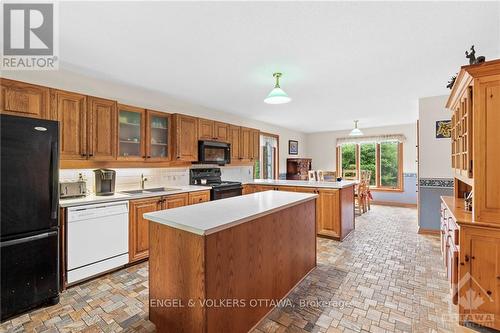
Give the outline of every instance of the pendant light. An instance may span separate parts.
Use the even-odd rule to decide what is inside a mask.
[[[291,101],[291,99],[280,87],[279,83],[279,79],[282,75],[282,73],[274,73],[273,76],[275,79],[275,86],[274,88],[268,95],[264,100],[265,103],[270,104],[283,104],[287,103]]]
[[[363,133],[358,127],[358,120],[354,120],[354,127],[352,131],[350,132],[349,136],[362,136],[363,134]]]

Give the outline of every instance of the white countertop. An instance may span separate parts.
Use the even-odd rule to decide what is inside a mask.
[[[207,202],[194,205],[148,213],[144,214],[144,218],[159,223],[200,235],[208,235],[216,232],[257,218],[315,198],[317,194],[273,191],[262,192]]]
[[[323,188],[340,189],[351,186],[355,185],[357,181],[351,181],[343,180],[339,182],[337,181],[332,182],[326,181],[310,181],[288,180],[284,180],[262,179],[255,179],[252,181],[248,181],[244,184],[267,185],[287,186],[310,187]]]
[[[77,198],[60,199],[59,202],[60,207],[68,207],[92,204],[99,203],[138,199],[152,197],[177,194],[189,192],[201,191],[205,190],[209,190],[212,188],[209,186],[202,186],[189,185],[185,186],[164,186],[167,188],[176,189],[174,190],[165,191],[159,192],[152,192],[136,194],[128,194],[117,192],[113,195],[105,196],[98,196],[94,194],[90,194],[85,197]]]

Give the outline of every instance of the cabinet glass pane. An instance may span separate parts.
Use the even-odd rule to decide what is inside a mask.
[[[119,111],[119,156],[125,157],[130,156],[136,157],[141,155],[141,148],[140,150],[142,140],[141,135],[141,114],[136,112],[124,111]]]
[[[150,119],[151,136],[151,140],[150,144],[151,148],[150,153],[152,158],[164,158],[168,156],[168,118],[153,115]]]

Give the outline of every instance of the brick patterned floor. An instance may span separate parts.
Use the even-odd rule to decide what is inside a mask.
[[[288,297],[292,305],[275,309],[259,324],[253,333],[272,332],[441,332],[466,331],[455,324],[444,321],[442,316],[456,311],[450,300],[449,290],[440,256],[439,241],[436,237],[417,235],[416,209],[373,206],[371,211],[356,219],[356,230],[342,243],[325,239],[318,239],[318,267]],[[148,267],[146,262],[69,289],[61,294],[61,302],[57,305],[37,310],[10,320],[0,325],[0,333],[7,332],[155,332],[154,325],[147,320],[148,286]]]

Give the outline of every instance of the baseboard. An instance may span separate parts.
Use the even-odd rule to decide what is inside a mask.
[[[440,234],[440,230],[430,229],[424,229],[419,227],[418,234],[434,235],[438,235]]]
[[[417,208],[417,204],[405,203],[398,202],[384,201],[371,201],[371,204],[376,205],[393,206],[398,207],[413,208]]]

